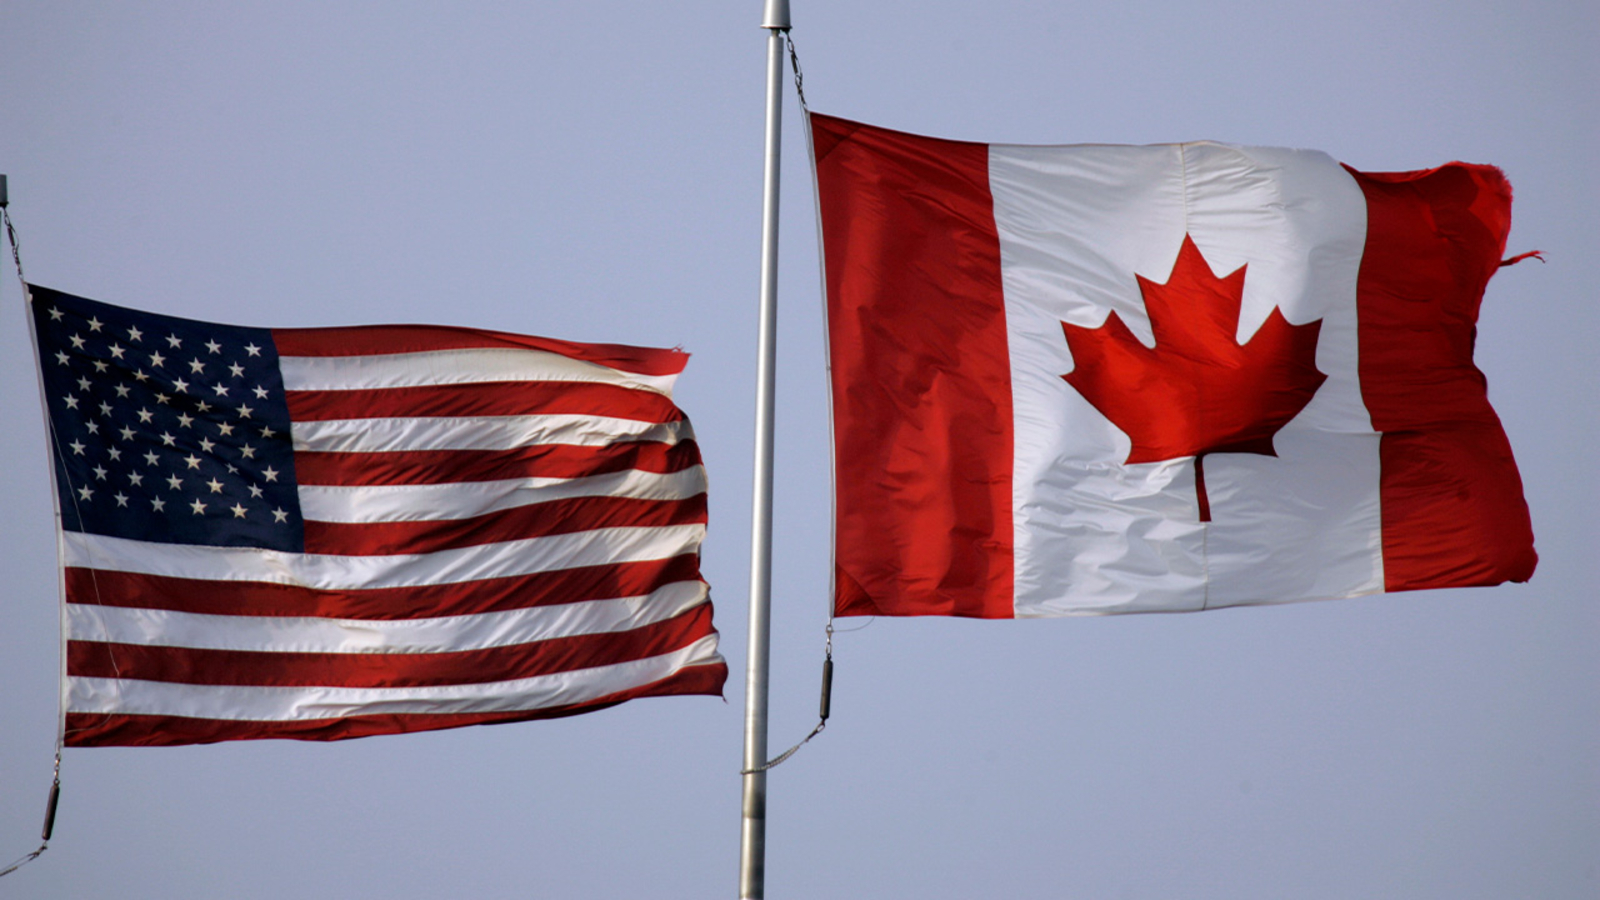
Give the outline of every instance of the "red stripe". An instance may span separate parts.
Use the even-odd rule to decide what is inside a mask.
[[[988,146],[918,137],[812,114],[825,256],[836,464],[836,610],[839,615],[948,615],[1007,618],[1013,616],[1012,481],[1013,435],[1009,357],[1001,282],[999,242],[988,185]]]
[[[694,553],[668,559],[573,568],[516,577],[414,587],[352,590],[317,590],[300,586],[255,582],[215,581],[75,568],[64,569],[68,603],[154,609],[214,615],[265,616],[300,616],[388,621],[494,612],[587,600],[643,596],[666,584],[699,579],[699,559]]]
[[[466,726],[562,717],[594,711],[640,697],[682,695],[722,695],[728,667],[722,663],[686,667],[660,681],[615,693],[588,703],[551,709],[500,713],[432,715],[423,714],[355,716],[344,718],[289,722],[271,721],[261,722],[203,719],[181,717],[71,713],[66,715],[65,740],[66,746],[172,746],[223,741],[272,738],[329,741],[384,734],[397,734]]]
[[[461,327],[416,325],[390,325],[292,329],[274,329],[272,333],[277,352],[284,357],[339,357],[465,349],[507,348],[540,350],[599,364],[618,370],[649,375],[672,375],[682,371],[689,355],[681,351],[610,344],[592,344]]]
[[[393,485],[454,483],[536,477],[573,478],[631,470],[664,474],[686,470],[702,463],[696,442],[667,443],[640,441],[593,446],[551,444],[490,451],[451,450],[374,453],[297,452],[294,457],[296,483],[303,485]]]
[[[707,522],[705,493],[681,500],[653,500],[619,497],[581,497],[528,505],[464,519],[350,524],[304,521],[304,540],[306,553],[355,556],[429,553],[448,549],[617,527],[657,527]]]
[[[684,415],[665,394],[613,385],[576,382],[527,382],[518,381],[361,390],[325,391],[287,391],[288,410],[293,421],[312,421],[401,417],[435,417],[576,414],[652,422],[682,421]]]
[[[68,674],[77,677],[118,678],[202,685],[307,687],[397,688],[507,681],[645,659],[679,650],[713,633],[711,604],[705,603],[669,620],[622,632],[582,635],[487,649],[439,653],[327,653],[238,651],[135,644],[76,641],[68,642]]]
[[[1486,284],[1499,265],[1510,223],[1511,190],[1500,172],[1492,167],[1454,163],[1430,171],[1368,175],[1350,170],[1366,196],[1369,228],[1358,281],[1359,354],[1362,392],[1375,429],[1382,433],[1380,448],[1383,559],[1387,591],[1528,580],[1537,562],[1528,510],[1508,440],[1487,398],[1486,381],[1472,360],[1476,321]]]

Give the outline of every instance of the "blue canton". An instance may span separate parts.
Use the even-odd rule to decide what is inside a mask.
[[[297,499],[289,413],[271,330],[213,324],[129,310],[34,286],[30,291],[63,529],[154,542],[303,551],[303,524]]]

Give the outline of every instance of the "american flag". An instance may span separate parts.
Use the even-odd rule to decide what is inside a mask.
[[[65,605],[65,742],[70,746],[183,744],[258,738],[334,739],[568,715],[654,694],[720,694],[727,675],[697,559],[706,524],[706,479],[691,427],[669,394],[688,357],[677,351],[576,343],[472,329],[424,326],[268,329],[219,325],[129,310],[30,285],[30,299],[56,488]]]

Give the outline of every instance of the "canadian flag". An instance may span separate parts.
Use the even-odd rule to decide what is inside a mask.
[[[1360,174],[1317,152],[1217,144],[1022,146],[928,139],[812,113],[810,117],[825,258],[836,487],[835,604],[838,615],[952,615],[990,618],[1201,609],[1529,579],[1537,560],[1519,474],[1471,350],[1485,284],[1500,264],[1510,223],[1510,188],[1497,168],[1456,163],[1420,172]]]

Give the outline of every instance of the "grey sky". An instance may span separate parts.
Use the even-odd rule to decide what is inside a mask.
[[[1542,562],[1532,584],[1186,615],[1010,622],[883,619],[841,637],[831,729],[771,776],[769,897],[1402,898],[1593,898],[1600,892],[1600,608],[1595,601],[1596,292],[1588,265],[1597,250],[1600,8],[1591,2],[1360,0],[1339,4],[1147,0],[1103,5],[793,0],[794,32],[814,109],[917,133],[982,141],[1137,143],[1197,139],[1318,148],[1362,170],[1420,169],[1457,158],[1503,166],[1517,191],[1510,251],[1544,249],[1549,261],[1504,269],[1489,286],[1476,352],[1522,468]],[[92,299],[249,326],[434,321],[596,341],[685,346],[694,356],[677,392],[701,439],[713,488],[705,562],[732,671],[727,698],[657,698],[578,718],[319,745],[281,740],[188,748],[68,750],[58,828],[49,853],[0,883],[10,897],[733,897],[736,883],[764,54],[759,3],[72,3],[11,0],[0,11],[0,152],[30,280]],[[6,625],[0,632],[0,865],[36,847],[55,731],[59,617],[42,418],[16,282],[8,264],[0,279],[0,472]],[[772,712],[774,748],[812,727],[827,601],[828,447],[812,192],[793,94],[787,95]]]

